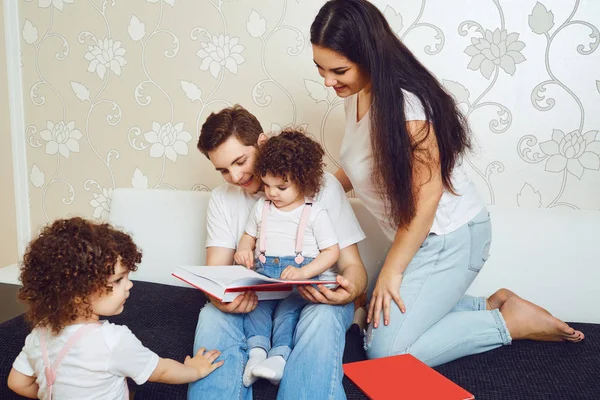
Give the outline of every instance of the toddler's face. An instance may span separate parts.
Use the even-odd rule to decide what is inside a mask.
[[[112,292],[107,293],[103,292],[91,298],[93,314],[100,316],[111,316],[120,314],[124,308],[124,304],[129,295],[129,291],[134,284],[129,279],[129,270],[118,261],[115,267],[115,273],[108,277],[108,282],[112,287]]]
[[[280,177],[275,177],[267,173],[262,179],[266,197],[278,208],[283,208],[291,205],[296,202],[304,202],[304,196],[300,193],[297,185]]]

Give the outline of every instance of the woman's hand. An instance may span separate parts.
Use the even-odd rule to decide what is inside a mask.
[[[390,320],[390,304],[393,299],[403,314],[406,310],[405,306],[400,296],[400,290],[403,274],[384,267],[381,271],[377,280],[375,288],[372,295],[367,318],[367,323],[373,322],[373,327],[378,328],[381,312],[383,309],[384,319],[384,325],[387,326]]]
[[[307,300],[313,303],[318,303],[334,305],[343,305],[352,302],[356,296],[355,294],[356,286],[354,283],[340,275],[338,275],[336,280],[339,286],[336,289],[332,290],[321,284],[317,284],[317,289],[311,285],[298,286],[298,292]]]

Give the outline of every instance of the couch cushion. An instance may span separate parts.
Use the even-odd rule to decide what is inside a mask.
[[[182,191],[120,188],[113,191],[109,222],[131,235],[138,246],[142,249],[143,257],[138,270],[131,275],[134,280],[189,287],[188,285],[171,276],[171,272],[179,265],[201,265],[205,262],[206,213],[210,193],[205,191]]]
[[[476,395],[478,399],[494,400],[517,399],[600,399],[600,325],[588,324],[572,324],[586,333],[586,338],[582,343],[574,344],[521,341],[497,350],[461,359],[436,368],[441,373]],[[182,361],[191,352],[198,313],[206,300],[200,291],[190,288],[183,288],[144,282],[136,282],[123,314],[109,319],[115,323],[127,325],[145,345],[160,355]],[[28,330],[21,316],[0,325],[0,400],[23,399],[8,390],[6,382],[12,363],[22,347]],[[136,389],[136,399],[185,399],[187,386],[147,383],[138,387],[130,380],[130,387]],[[344,362],[361,361],[365,356],[358,327],[354,325],[347,334]],[[275,399],[277,388],[265,381],[255,383],[254,400]],[[345,378],[344,385],[348,399],[366,399],[359,390]]]

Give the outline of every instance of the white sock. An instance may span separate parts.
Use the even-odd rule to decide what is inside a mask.
[[[283,376],[284,369],[286,364],[286,360],[281,356],[275,356],[266,359],[254,368],[252,372],[255,377],[269,379],[272,384],[278,385]]]
[[[257,365],[266,360],[267,356],[267,352],[262,348],[258,347],[256,348],[252,348],[249,353],[249,358],[245,367],[243,375],[243,384],[246,388],[250,386],[259,378],[253,375],[253,370]]]

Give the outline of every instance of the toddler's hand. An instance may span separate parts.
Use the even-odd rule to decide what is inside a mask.
[[[200,348],[194,357],[187,356],[184,362],[184,365],[192,367],[196,369],[199,375],[198,379],[201,379],[207,376],[222,365],[223,365],[224,361],[214,362],[221,354],[219,351],[215,350],[207,351],[203,348]]]
[[[254,269],[254,252],[251,250],[238,250],[234,255],[234,260],[237,264],[242,265],[250,269]]]
[[[309,278],[311,277],[306,276],[304,268],[299,268],[291,266],[288,266],[282,271],[280,279],[293,280],[304,280]]]

